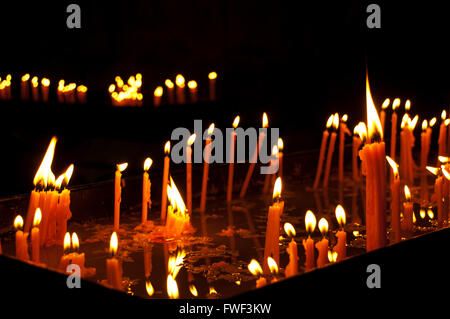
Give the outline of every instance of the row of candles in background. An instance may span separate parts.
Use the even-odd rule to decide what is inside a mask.
[[[142,74],[138,73],[136,75],[130,76],[126,82],[119,76],[115,76],[115,83],[108,86],[108,92],[113,106],[142,106],[143,98],[143,94],[140,92],[142,84]],[[31,77],[28,73],[21,76],[21,85],[20,92],[21,100],[26,101],[31,100],[34,102],[49,102],[50,80],[47,78],[40,79],[36,76]],[[84,85],[78,85],[75,83],[70,83],[66,84],[62,78],[58,83],[57,92],[57,103],[87,103],[87,87]],[[187,103],[186,92],[186,84],[184,76],[179,73],[175,79],[175,83],[170,79],[166,79],[164,84],[167,92],[167,104],[183,104]],[[3,79],[0,76],[0,99],[7,100],[12,99],[11,88],[11,83],[12,77],[10,73]],[[198,103],[198,83],[194,80],[187,81],[187,88],[189,92],[189,103]],[[208,74],[209,86],[209,101],[216,101],[216,85],[217,73],[213,71]],[[157,86],[153,94],[153,106],[161,106],[162,100],[165,91],[163,86]]]

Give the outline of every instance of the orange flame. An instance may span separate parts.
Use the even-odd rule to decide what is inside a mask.
[[[267,128],[268,126],[268,117],[266,113],[264,111],[262,119],[262,128]]]
[[[386,158],[393,171],[394,177],[398,177],[398,164],[396,164],[396,163],[391,157],[387,156],[386,157]]]
[[[428,126],[428,122],[425,118],[425,120],[423,120],[422,125],[422,130],[425,131],[426,131],[426,130]]]
[[[50,80],[48,78],[44,78],[41,80],[41,84],[45,87],[48,87],[50,84]]]
[[[211,81],[212,80],[217,78],[217,73],[213,71],[214,72],[210,72],[208,75],[208,77]]]
[[[146,291],[148,295],[148,296],[152,296],[154,293],[154,289],[150,281],[148,281],[150,280],[146,281]]]
[[[164,150],[165,154],[168,155],[170,154],[170,141],[168,141],[165,143]]]
[[[196,285],[191,284],[189,287],[190,292],[193,296],[197,297],[198,296],[198,292],[195,286]]]
[[[392,109],[395,111],[400,105],[401,101],[399,98],[395,98],[392,105]]]
[[[367,115],[368,137],[369,142],[370,140],[372,143],[378,134],[381,140],[383,140],[383,132],[380,120],[375,106],[371,95],[369,81],[367,73],[366,75],[366,93]]]
[[[248,268],[251,273],[256,276],[257,275],[261,275],[263,271],[258,261],[254,259],[253,258],[249,264],[248,263]]]
[[[272,149],[272,155],[273,155],[277,156],[279,152],[278,147],[277,145],[274,145]]]
[[[408,186],[406,184],[404,187],[404,190],[406,201],[410,202],[411,200],[411,194]]]
[[[348,116],[349,115],[345,114],[341,117],[341,121],[343,122],[347,122],[348,118]]]
[[[388,108],[390,103],[390,99],[388,98],[386,98],[382,105],[382,109],[384,109]]]
[[[154,96],[157,97],[161,97],[163,94],[163,90],[162,86],[158,86],[154,91]]]
[[[63,248],[65,253],[69,252],[71,245],[71,237],[69,232],[66,232],[65,236],[64,237]]]
[[[405,103],[405,111],[409,111],[411,106],[411,102],[408,98]]]
[[[450,160],[450,158],[445,156],[440,156],[442,155],[438,156],[438,160],[442,163],[448,163]]]
[[[279,137],[277,143],[279,151],[282,151],[284,147],[284,143],[282,139],[280,138]]]
[[[367,137],[367,130],[366,126],[364,122],[361,122],[357,124],[354,129],[354,134],[358,134],[359,138],[364,142]]]
[[[15,219],[14,220],[14,228],[17,230],[19,230],[23,228],[23,226],[24,222],[22,217],[21,215],[17,215]]]
[[[193,80],[190,81],[189,80],[187,84],[189,89],[196,89],[197,87],[197,82]]]
[[[337,205],[336,209],[335,210],[335,215],[339,225],[342,227],[346,224],[346,214],[344,209],[341,205]]]
[[[336,251],[332,252],[331,250],[328,250],[328,259],[330,263],[333,263],[337,261],[337,259],[338,253]]]
[[[305,224],[306,230],[309,234],[310,233],[314,232],[316,225],[316,218],[314,214],[311,210],[309,210],[306,212],[305,219]]]
[[[340,114],[336,113],[334,115],[333,121],[333,125],[336,131],[339,127],[339,115]]]
[[[437,175],[439,171],[439,168],[428,166],[426,166],[426,169],[434,175]]]
[[[332,114],[328,119],[326,124],[326,128],[329,129],[333,123],[334,118],[334,114]]]
[[[179,297],[179,293],[178,286],[176,281],[172,276],[170,273],[167,277],[167,292],[170,299],[178,299]]]
[[[180,74],[179,73],[176,77],[175,82],[178,87],[183,88],[185,85],[185,78]]]
[[[24,74],[21,78],[21,81],[24,82],[28,81],[30,77],[30,74],[26,73],[28,74]]]
[[[148,171],[152,165],[153,162],[151,158],[149,157],[145,159],[144,164],[144,171]]]
[[[113,232],[111,236],[110,243],[110,252],[112,256],[115,256],[117,254],[118,246],[118,237],[116,232]]]
[[[174,87],[174,83],[169,79],[166,79],[165,82],[166,87],[169,87],[167,88],[172,89]]]
[[[282,182],[280,177],[278,177],[275,182],[274,187],[273,195],[273,199],[279,199],[281,196],[282,186]]]
[[[117,164],[116,166],[119,171],[119,172],[123,172],[128,166],[128,163],[120,163],[122,164]]]
[[[429,125],[431,127],[433,127],[435,125],[436,121],[436,117],[434,117],[430,120]]]
[[[427,212],[428,217],[431,219],[435,218],[434,217],[434,214],[431,208],[429,208]]]
[[[284,226],[284,230],[289,237],[294,237],[296,236],[296,232],[295,229],[291,223],[285,223]]]
[[[74,232],[72,235],[72,246],[75,251],[78,251],[79,247],[79,239],[76,233]]]
[[[213,134],[215,127],[214,123],[212,123],[209,127],[207,132],[209,136],[210,135]]]
[[[35,213],[33,221],[33,227],[38,227],[41,221],[42,217],[41,209],[39,208],[37,208],[35,212]]]
[[[55,137],[54,136],[51,140],[43,159],[39,168],[34,178],[33,183],[36,186],[41,183],[42,183],[44,187],[47,187],[48,179],[51,172],[51,166],[53,159],[57,138]]]
[[[277,274],[278,272],[278,266],[276,262],[272,257],[268,257],[267,260],[267,264],[268,262],[269,269],[272,274]]]
[[[190,146],[195,142],[196,138],[196,134],[194,132],[189,138],[187,142],[187,145]]]
[[[446,168],[442,165],[441,168],[441,170],[444,176],[447,180],[450,180],[450,174]]]
[[[234,120],[232,126],[233,124],[233,128],[237,128],[237,127],[239,124],[240,120],[240,116],[236,116]]]
[[[325,235],[328,231],[328,223],[326,219],[325,218],[321,218],[319,221],[318,226],[320,231],[323,236],[325,236]]]

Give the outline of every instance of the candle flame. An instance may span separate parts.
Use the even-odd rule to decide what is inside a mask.
[[[154,289],[150,281],[148,281],[150,280],[146,281],[146,291],[148,295],[148,296],[152,296],[154,293]]]
[[[234,120],[232,125],[234,126],[232,127],[236,129],[239,124],[240,120],[240,116],[236,116]]]
[[[115,256],[117,254],[118,248],[118,237],[116,232],[113,232],[111,236],[110,243],[110,250],[109,250],[112,256]]]
[[[450,180],[450,174],[446,168],[442,165],[441,168],[441,170],[444,176],[447,180]]]
[[[450,119],[446,119],[444,122],[445,126],[448,126],[450,123]]]
[[[408,98],[405,103],[405,111],[409,111],[411,106],[411,102]]]
[[[113,93],[115,90],[115,86],[116,85],[112,84],[108,87],[108,92],[111,93]]]
[[[331,250],[328,250],[328,259],[330,263],[335,263],[337,260],[338,253],[336,251],[332,252]]]
[[[399,98],[395,98],[392,105],[392,109],[395,111],[400,105],[401,101]]]
[[[414,212],[412,212],[412,217],[414,225],[415,224],[417,220]]]
[[[147,157],[144,162],[144,171],[148,171],[152,165],[153,162],[151,158],[149,157]]]
[[[217,78],[217,73],[213,71],[214,72],[210,72],[208,75],[208,77],[211,81],[212,80]]]
[[[172,89],[174,87],[174,83],[169,79],[166,79],[165,82],[166,87],[170,89]]]
[[[17,230],[21,230],[23,227],[24,222],[22,217],[21,215],[17,215],[15,219],[14,220],[14,228]]]
[[[415,130],[414,129],[416,126],[419,118],[417,114],[413,119],[408,122],[408,125],[411,130]]]
[[[431,208],[430,207],[427,211],[427,214],[430,219],[433,219],[434,218],[434,214]]]
[[[34,218],[33,221],[33,227],[38,227],[41,221],[42,217],[41,209],[38,207],[35,212]]]
[[[178,87],[183,88],[185,85],[185,78],[180,74],[179,73],[176,77],[175,82]]]
[[[187,145],[190,146],[194,143],[196,138],[196,134],[194,132],[189,138],[187,142]]]
[[[318,227],[322,235],[325,236],[325,235],[328,231],[328,223],[326,219],[324,218],[322,218],[319,220]]]
[[[386,157],[386,158],[393,171],[394,177],[398,178],[398,165],[391,157],[387,156]]]
[[[53,137],[51,140],[43,159],[39,168],[34,178],[33,183],[36,186],[41,183],[45,187],[47,187],[48,179],[51,172],[51,166],[53,159],[57,138]]]
[[[268,126],[268,117],[266,113],[264,111],[262,119],[262,128],[267,128]]]
[[[170,185],[167,185],[169,201],[170,201],[171,205],[174,209],[175,212],[181,214],[182,216],[186,216],[186,207],[181,195],[176,186],[171,176],[170,178]]]
[[[280,138],[279,137],[277,143],[279,151],[282,151],[284,147],[284,143],[282,139]]]
[[[404,116],[402,118],[401,125],[401,129],[404,129],[405,125],[410,121],[409,115],[408,114],[404,114]]]
[[[368,140],[372,142],[379,138],[381,140],[383,140],[383,132],[380,120],[375,106],[371,95],[369,81],[367,73],[366,76],[366,93],[367,115],[368,136]]]
[[[285,223],[284,226],[284,230],[289,237],[294,237],[296,236],[296,232],[295,229],[291,223]]]
[[[213,122],[209,127],[207,132],[209,136],[210,135],[214,133],[213,132],[215,128],[215,126]]]
[[[69,252],[71,245],[71,237],[69,232],[66,232],[65,237],[64,235],[64,240],[63,245],[64,253],[65,253]]]
[[[274,187],[273,195],[273,199],[279,199],[281,196],[282,186],[282,182],[280,177],[278,177],[275,182]]]
[[[176,278],[180,269],[182,268],[186,254],[187,253],[183,250],[179,250],[176,256],[171,256],[168,261],[168,273],[171,274],[174,279]]]
[[[405,184],[404,189],[405,197],[406,201],[410,202],[411,200],[411,194],[408,186],[406,185]]]
[[[440,156],[442,155],[438,156],[438,160],[442,163],[448,163],[450,160],[450,158],[446,156]]]
[[[425,131],[426,131],[426,130],[428,126],[428,122],[425,118],[425,120],[423,120],[422,125],[422,130]]]
[[[62,91],[64,88],[65,84],[65,80],[64,79],[60,79],[62,80],[59,80],[58,85],[58,91]]]
[[[214,294],[218,294],[214,287],[209,287],[209,293],[210,295]]]
[[[30,74],[26,73],[28,74],[24,74],[21,78],[21,81],[24,82],[28,81],[30,77]]]
[[[197,82],[193,80],[190,81],[189,80],[187,84],[189,89],[196,89],[197,87]]]
[[[332,114],[328,119],[326,124],[326,128],[329,129],[333,123],[334,118],[334,114]]]
[[[32,85],[33,87],[37,87],[39,83],[38,81],[38,77],[36,76],[34,76],[31,80]]]
[[[434,175],[437,175],[439,171],[439,168],[428,166],[426,166],[426,169]]]
[[[346,214],[344,209],[341,205],[337,205],[336,209],[335,210],[335,215],[339,225],[342,227],[346,224]]]
[[[84,93],[86,93],[88,89],[87,88],[85,85],[81,85],[77,87],[77,92]]]
[[[170,299],[178,299],[179,297],[179,293],[178,286],[176,281],[172,276],[170,273],[167,277],[167,292]]]
[[[251,273],[252,274],[256,276],[259,275],[261,275],[263,271],[258,261],[254,259],[252,259],[248,265],[248,268]]]
[[[441,114],[441,119],[444,121],[446,119],[447,115],[446,110],[443,110]]]
[[[273,258],[269,256],[267,259],[267,264],[268,262],[269,269],[272,274],[277,274],[278,272],[278,266],[276,262]]]
[[[279,152],[278,147],[277,145],[274,145],[272,149],[272,155],[273,155],[277,156]]]
[[[341,121],[343,122],[347,122],[348,118],[348,116],[349,115],[345,114],[341,117]]]
[[[72,235],[72,247],[76,252],[79,248],[79,239],[76,233],[74,232]]]
[[[422,220],[423,219],[427,216],[426,215],[425,209],[421,208],[419,214]]]
[[[157,97],[161,97],[163,94],[163,87],[161,86],[157,86],[155,90],[154,91],[154,96]]]
[[[386,98],[382,105],[382,109],[386,109],[388,108],[390,103],[390,99],[388,98]]]
[[[164,149],[164,153],[167,155],[171,154],[170,153],[170,141],[167,141],[165,144]]]
[[[364,122],[360,122],[355,126],[354,130],[354,134],[358,134],[359,138],[363,141],[365,141],[367,137],[367,130],[366,126]]]
[[[314,232],[316,225],[316,218],[314,214],[311,210],[309,210],[306,212],[305,219],[305,227],[307,232],[311,234],[313,232]]]
[[[50,84],[50,80],[48,78],[44,78],[41,80],[41,84],[45,87],[48,87]]]
[[[71,164],[67,169],[63,175],[64,177],[64,181],[65,185],[69,185],[68,184],[73,174],[74,168],[74,164]]]
[[[333,125],[336,131],[339,127],[339,115],[340,114],[336,113],[334,115],[333,121]]]
[[[117,164],[116,166],[119,171],[119,172],[123,172],[128,166],[128,163],[120,163],[122,164]]]
[[[196,285],[191,284],[189,287],[190,292],[193,296],[197,297],[198,296],[198,292],[195,286]]]

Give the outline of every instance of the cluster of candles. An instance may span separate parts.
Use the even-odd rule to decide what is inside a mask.
[[[178,74],[175,78],[175,83],[170,79],[166,79],[164,83],[166,87],[167,91],[167,104],[186,104],[186,82],[185,78],[182,74]],[[209,84],[209,101],[216,101],[216,85],[217,73],[214,71],[208,74]],[[190,103],[198,103],[198,83],[194,80],[189,80],[187,83],[187,87],[189,91],[189,99]],[[160,106],[162,102],[162,98],[164,93],[164,89],[163,86],[157,86],[154,91],[153,102],[154,106]]]
[[[117,106],[142,106],[143,95],[140,91],[142,84],[142,73],[138,73],[134,76],[130,76],[125,84],[124,80],[119,76],[115,76],[115,83],[110,84],[108,88],[108,92],[111,98],[112,105]]]
[[[5,79],[2,80],[1,76],[0,79],[0,99],[5,100],[9,100],[12,98],[11,91],[11,81],[12,77],[11,74],[7,74],[9,75],[6,75]]]

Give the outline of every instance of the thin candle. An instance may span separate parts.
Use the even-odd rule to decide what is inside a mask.
[[[284,223],[284,230],[285,232],[291,240],[287,249],[285,250],[288,252],[289,256],[289,262],[287,266],[286,265],[285,273],[286,277],[290,277],[294,276],[298,274],[298,251],[297,244],[295,241],[296,232],[295,229],[292,224],[288,223]]]
[[[175,102],[174,85],[174,84],[170,79],[166,79],[165,82],[165,86],[167,87],[168,93],[168,103],[170,104],[174,104]]]
[[[308,234],[308,238],[303,240],[303,244],[305,252],[306,257],[305,264],[306,271],[309,271],[315,268],[314,247],[314,241],[311,237],[311,235],[314,231],[316,226],[316,218],[313,212],[309,210],[306,212],[305,219],[305,224],[306,230]]]
[[[16,253],[16,258],[20,260],[25,261],[29,260],[28,247],[27,239],[28,237],[28,233],[24,233],[22,229],[23,229],[23,218],[19,215],[15,217],[14,223],[14,227],[16,231],[15,237]]]
[[[211,153],[211,145],[212,139],[211,137],[213,133],[215,127],[213,122],[209,127],[207,133],[208,134],[206,139],[205,148],[204,161],[203,170],[202,185],[201,194],[200,211],[204,213],[206,208],[207,188],[209,173],[209,164]]]
[[[198,102],[197,93],[197,82],[193,80],[189,81],[188,81],[187,85],[189,90],[190,98],[190,102],[192,103],[196,103]]]
[[[151,182],[149,176],[148,170],[149,170],[153,162],[151,158],[149,158],[149,157],[145,159],[144,164],[143,183],[142,190],[142,216],[141,221],[144,225],[147,221],[148,210],[151,206]]]
[[[175,84],[176,82],[176,100],[178,104],[184,104],[186,103],[185,92],[185,78],[180,74],[179,73],[176,77]]]
[[[163,175],[162,184],[162,190],[161,209],[161,222],[164,222],[166,218],[167,202],[167,185],[169,178],[170,155],[170,141],[165,142],[164,150],[165,154],[164,161]]]
[[[227,202],[230,203],[232,199],[233,186],[234,174],[235,144],[236,142],[236,134],[235,130],[239,124],[240,120],[240,116],[236,116],[233,122],[233,128],[234,128],[231,132],[230,144],[229,157],[228,181],[227,186]]]
[[[338,165],[338,182],[342,182],[344,178],[344,153],[345,139],[345,135],[350,135],[350,132],[347,127],[346,123],[348,118],[348,114],[344,114],[341,118],[340,120],[339,131],[339,144]]]
[[[110,243],[110,252],[111,258],[106,260],[107,274],[107,282],[110,287],[119,290],[123,290],[122,283],[122,267],[117,257],[116,257],[118,249],[118,237],[116,232],[113,232],[111,236]]]
[[[400,181],[398,169],[398,165],[389,156],[385,156],[392,170],[393,174],[393,179],[391,185],[391,201],[390,205],[391,215],[391,231],[393,234],[394,242],[399,242],[401,239],[400,216],[401,201],[400,200]]]
[[[397,131],[397,124],[398,118],[396,110],[400,105],[401,101],[399,98],[395,98],[392,104],[392,108],[391,125],[391,141],[390,152],[390,156],[394,161],[396,157],[396,151]]]
[[[266,278],[262,276],[263,272],[261,267],[257,260],[253,259],[252,259],[248,265],[248,269],[252,275],[257,276],[261,276],[257,279],[256,284],[256,288],[260,288],[266,285],[268,283],[267,282]]]
[[[161,105],[161,101],[163,93],[163,87],[158,85],[154,91],[154,95],[153,104],[155,107],[159,107]]]
[[[187,209],[189,214],[192,214],[192,146],[195,141],[196,137],[196,135],[194,132],[189,138],[187,142],[186,167],[186,189]]]
[[[346,223],[346,214],[344,209],[342,205],[338,205],[335,210],[335,215],[339,225],[341,228],[338,232],[337,230],[336,236],[338,240],[336,245],[333,250],[333,251],[337,253],[337,261],[340,261],[346,258],[347,254],[346,241],[347,235],[344,229],[344,227]]]
[[[129,163],[124,163],[116,165],[115,179],[114,190],[115,188],[114,207],[114,228],[115,232],[119,232],[120,222],[120,208],[122,197],[122,189],[121,182],[122,172],[127,168],[128,164]]]
[[[209,100],[211,101],[215,101],[216,99],[216,85],[217,73],[213,71],[208,74],[209,82]]]
[[[318,187],[322,172],[326,149],[329,134],[329,130],[333,123],[334,118],[334,114],[332,114],[328,119],[326,125],[326,129],[323,131],[321,144],[318,163],[314,182],[313,187],[313,189],[317,189]]]
[[[31,231],[32,254],[32,261],[36,263],[40,263],[40,233],[39,226],[41,221],[42,215],[40,208],[37,208],[35,212],[33,223],[33,227]]]
[[[326,235],[328,231],[328,223],[326,219],[322,217],[319,221],[318,226],[320,231],[322,235],[322,240],[315,244],[315,246],[317,249],[319,253],[317,260],[317,267],[320,268],[328,264],[328,250],[329,242],[327,238],[326,239]]]
[[[386,111],[389,106],[390,102],[390,99],[388,98],[386,98],[382,105],[382,108],[380,116],[381,118],[381,124],[383,131],[384,133],[385,131],[385,125]]]
[[[333,126],[334,130],[331,134],[326,161],[325,172],[324,174],[323,185],[324,188],[328,187],[329,175],[330,175],[331,165],[332,160],[335,147],[336,138],[337,136],[337,132],[339,128],[339,117],[338,113],[335,113],[333,120]]]

